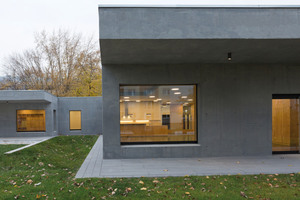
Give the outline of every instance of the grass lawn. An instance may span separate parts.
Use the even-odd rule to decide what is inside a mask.
[[[236,175],[226,176],[188,177],[148,178],[130,178],[98,179],[74,179],[75,175],[83,161],[97,139],[97,136],[60,136],[13,154],[4,156],[3,152],[16,148],[9,145],[0,145],[0,199],[74,199],[78,200],[91,199],[190,199],[243,199],[247,198],[252,199],[300,199],[300,174],[294,174],[280,175],[276,174],[270,175]]]
[[[19,148],[25,146],[24,144],[11,144],[5,145],[7,144],[3,145],[5,144],[1,145],[0,146],[0,155],[5,153],[6,152]],[[0,163],[1,165],[1,161]]]

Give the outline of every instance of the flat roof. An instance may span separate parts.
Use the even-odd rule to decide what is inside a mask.
[[[125,4],[122,0],[102,0],[98,7],[200,7],[198,8],[205,7],[225,7],[229,8],[233,7],[256,8],[281,8],[300,7],[300,0],[284,0],[286,1],[278,0],[127,0]]]

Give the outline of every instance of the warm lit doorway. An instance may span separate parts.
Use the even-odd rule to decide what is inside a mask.
[[[273,95],[272,106],[272,149],[273,153],[299,153],[299,119],[300,121],[299,113],[300,115],[299,108],[299,95]]]

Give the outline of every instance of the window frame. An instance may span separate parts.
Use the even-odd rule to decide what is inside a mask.
[[[31,133],[42,132],[46,132],[47,128],[46,123],[47,122],[46,117],[46,110],[44,109],[16,109],[16,132],[18,133],[22,133],[26,132],[29,133],[33,132]],[[44,118],[45,128],[44,130],[28,131],[19,131],[18,128],[18,111],[26,111],[24,110],[37,111],[44,111]]]
[[[120,92],[120,88],[126,86],[194,86],[195,88],[195,114],[196,118],[195,123],[195,134],[196,140],[194,141],[171,141],[151,142],[121,142],[121,125],[119,121],[118,125],[119,123],[119,133],[120,139],[119,141],[121,146],[132,145],[141,145],[164,144],[198,144],[199,141],[198,136],[199,136],[198,131],[198,85],[197,83],[181,84],[125,84],[121,83],[123,84],[119,84],[118,95],[118,115],[120,120],[120,117]]]
[[[69,110],[69,130],[72,131],[81,131],[82,129],[82,110]],[[73,111],[79,111],[80,113],[80,129],[71,129],[71,112]]]

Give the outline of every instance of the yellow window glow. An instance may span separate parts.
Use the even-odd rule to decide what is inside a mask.
[[[70,130],[81,130],[81,111],[70,111]]]

